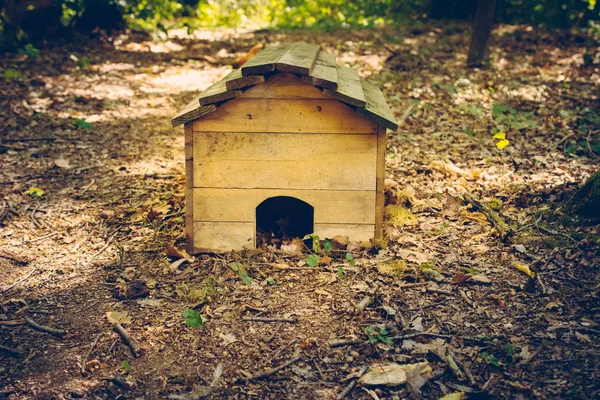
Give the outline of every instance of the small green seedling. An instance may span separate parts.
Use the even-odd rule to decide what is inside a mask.
[[[85,118],[78,118],[80,119],[75,119],[75,124],[78,130],[79,129],[83,129],[87,131],[91,131],[92,129],[92,124],[88,122],[87,122]]]
[[[121,366],[124,370],[129,372],[132,369],[130,364],[127,360],[123,360]]]
[[[203,325],[203,321],[200,314],[196,311],[192,309],[186,309],[182,314],[185,319],[186,325],[189,327],[202,327]]]
[[[386,344],[390,344],[394,341],[390,338],[386,336],[390,333],[385,329],[383,328],[379,329],[375,327],[371,326],[367,326],[365,330],[369,336],[369,341],[372,343],[380,342]]]
[[[485,362],[494,366],[499,367],[500,367],[500,362],[493,354],[489,354],[486,352],[481,352],[479,355]]]

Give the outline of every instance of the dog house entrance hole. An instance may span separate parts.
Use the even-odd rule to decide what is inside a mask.
[[[262,247],[266,245],[274,245],[278,248],[284,243],[290,242],[293,238],[298,238],[302,239],[305,235],[313,233],[314,227],[314,208],[309,204],[301,200],[292,197],[284,196],[277,196],[265,200],[256,207],[256,223],[257,247]]]

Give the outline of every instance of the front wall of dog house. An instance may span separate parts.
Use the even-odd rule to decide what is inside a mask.
[[[323,94],[313,86],[302,82],[293,75],[283,74],[245,92],[242,97],[231,100],[203,118],[186,125],[187,180],[189,184],[188,201],[193,201],[193,207],[188,207],[188,221],[193,220],[193,231],[187,231],[193,241],[193,251],[222,251],[255,247],[255,229],[256,207],[263,201],[274,196],[289,196],[304,201],[314,207],[314,232],[322,237],[331,237],[339,234],[347,235],[353,240],[364,241],[374,236],[377,198],[378,149],[381,145],[382,135],[378,125],[359,115],[348,106]]]

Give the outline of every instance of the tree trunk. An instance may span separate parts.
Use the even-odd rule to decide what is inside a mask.
[[[596,219],[600,218],[600,171],[598,171],[592,175],[582,187],[576,192],[571,201],[569,206],[572,208],[573,212],[585,218]]]
[[[496,0],[478,0],[477,4],[477,8],[468,55],[467,64],[468,67],[477,67],[482,65],[488,53],[488,41],[490,36],[494,18],[494,13]]]

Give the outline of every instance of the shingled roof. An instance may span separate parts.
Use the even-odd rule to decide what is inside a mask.
[[[172,120],[173,127],[195,120],[214,111],[225,102],[242,94],[245,89],[265,81],[265,77],[277,71],[294,73],[301,76],[301,80],[320,88],[327,94],[340,101],[345,103],[369,119],[393,131],[399,127],[380,89],[376,86],[359,78],[358,72],[352,68],[336,65],[335,57],[321,49],[318,45],[302,43],[293,43],[266,48],[239,69],[234,70],[222,79],[202,92],[178,114]]]

